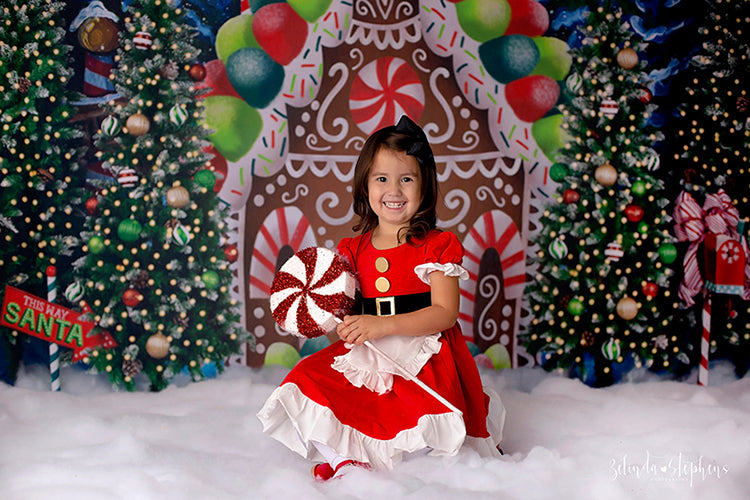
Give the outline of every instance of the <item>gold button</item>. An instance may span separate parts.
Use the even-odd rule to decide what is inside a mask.
[[[391,287],[390,283],[387,278],[386,278],[382,276],[376,279],[375,284],[376,290],[381,293],[383,293],[387,292],[390,288]]]
[[[389,263],[387,259],[383,257],[378,257],[375,262],[375,267],[377,271],[381,273],[385,273],[389,268]]]

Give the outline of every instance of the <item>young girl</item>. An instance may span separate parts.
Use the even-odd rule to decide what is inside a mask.
[[[357,467],[391,469],[404,452],[428,449],[434,454],[453,455],[466,443],[485,456],[498,456],[505,410],[496,394],[484,392],[476,365],[456,322],[459,308],[459,277],[466,279],[468,272],[460,266],[464,250],[454,234],[436,230],[437,179],[435,161],[423,130],[404,115],[398,124],[374,132],[364,144],[354,172],[354,210],[360,219],[354,230],[361,230],[360,236],[343,239],[337,248],[359,278],[364,313],[346,316],[335,332],[338,338],[331,346],[301,360],[269,398],[258,415],[266,432],[306,458],[326,461],[312,467],[313,477],[323,481]],[[401,376],[400,369],[364,344],[374,344],[452,405],[453,410],[416,383]]]

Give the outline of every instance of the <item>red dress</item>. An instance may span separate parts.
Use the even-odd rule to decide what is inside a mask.
[[[493,401],[491,409],[489,395],[485,394],[476,365],[459,329],[457,324],[439,335],[440,349],[428,359],[417,376],[422,381],[459,409],[463,415],[455,413],[412,381],[395,375],[389,392],[379,394],[365,387],[356,387],[339,371],[332,368],[335,359],[350,351],[342,340],[301,360],[268,399],[258,415],[266,432],[303,456],[313,460],[322,460],[311,441],[323,443],[342,456],[370,464],[376,468],[391,468],[403,453],[428,448],[435,454],[455,454],[465,442],[485,455],[496,454],[502,431],[504,411],[497,395],[490,391]],[[426,264],[458,267],[463,257],[463,248],[454,234],[435,230],[430,232],[418,246],[403,244],[393,249],[377,250],[370,242],[370,233],[342,240],[337,249],[351,264],[359,280],[363,298],[430,292],[430,287],[416,275],[415,267]],[[388,263],[387,270],[375,263],[380,256]],[[383,291],[383,279],[376,288],[377,278],[386,278],[389,287]]]

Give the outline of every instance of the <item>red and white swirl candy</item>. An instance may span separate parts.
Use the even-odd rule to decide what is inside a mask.
[[[358,285],[355,277],[349,269],[348,263],[333,251],[318,247],[309,247],[296,252],[277,272],[272,283],[270,298],[270,306],[274,319],[285,330],[300,337],[313,338],[332,332],[343,317],[351,311],[355,303]]]

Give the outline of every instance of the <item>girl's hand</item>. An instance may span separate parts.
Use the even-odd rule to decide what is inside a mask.
[[[346,343],[356,345],[361,345],[366,341],[384,337],[387,333],[385,329],[384,318],[370,315],[356,315],[354,316],[345,316],[342,322],[337,327],[337,332],[340,338]]]

